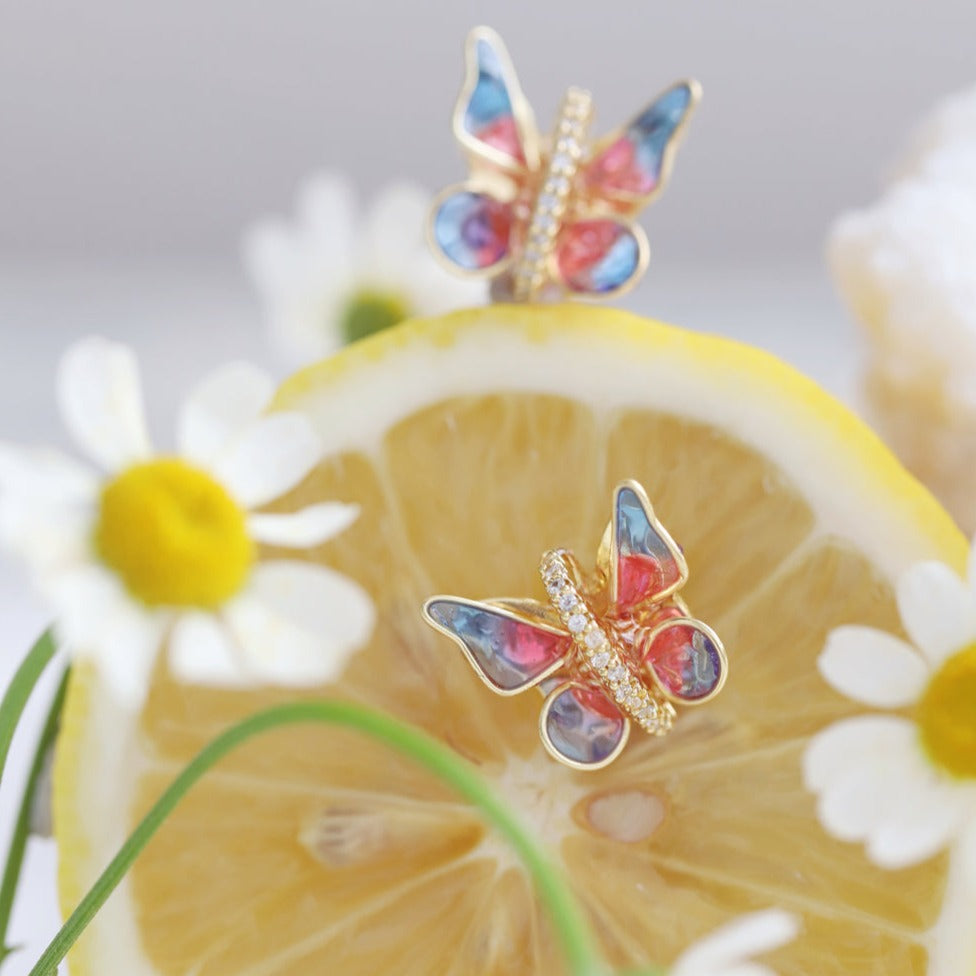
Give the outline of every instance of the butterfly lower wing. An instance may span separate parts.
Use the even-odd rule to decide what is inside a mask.
[[[437,596],[429,599],[424,606],[424,618],[436,629],[450,637],[459,645],[479,677],[499,695],[513,695],[532,687],[550,676],[566,662],[571,650],[571,639],[565,631],[552,625],[540,604],[538,614],[534,614],[528,602],[520,604],[517,612],[500,602],[476,601],[450,596]]]
[[[634,481],[626,481],[617,486],[614,495],[613,514],[611,524],[610,571],[611,599],[619,613],[624,613],[640,603],[663,600],[677,591],[687,581],[688,571],[683,554],[656,516],[643,488]]]
[[[636,210],[648,202],[662,189],[669,175],[672,162],[683,128],[700,98],[700,88],[695,81],[684,81],[666,90],[625,126],[605,138],[584,170],[583,179],[591,193],[603,200],[615,203],[623,210]]]
[[[647,240],[642,229],[626,220],[609,217],[577,221],[563,226],[557,241],[555,256],[556,271],[563,285],[572,292],[606,297],[626,289],[640,274],[646,266],[649,255]]]
[[[540,715],[540,736],[545,747],[555,758],[575,768],[594,770],[606,766],[619,756],[626,745],[630,730],[630,722],[598,687],[572,681],[561,683],[554,681]]]
[[[429,226],[430,241],[438,252],[457,269],[468,275],[494,275],[500,273],[511,260],[510,244],[512,224],[512,205],[489,194],[463,185],[449,188],[436,199],[430,211]]]
[[[641,654],[644,667],[667,698],[684,705],[701,704],[715,697],[723,686],[727,675],[727,660],[723,646],[717,634],[700,621],[685,616],[664,621],[652,630],[642,642]]]
[[[537,168],[539,163],[538,136],[531,108],[522,91],[509,55],[500,37],[489,28],[478,27],[469,34],[466,45],[466,78],[454,113],[454,131],[462,146],[480,160],[508,171]]]

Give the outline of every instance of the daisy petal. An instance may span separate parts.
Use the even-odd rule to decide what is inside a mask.
[[[181,680],[187,682],[222,687],[240,687],[249,684],[248,677],[242,670],[239,650],[234,647],[229,634],[213,615],[200,612],[184,614],[175,624],[170,640],[169,661],[173,673]]]
[[[360,506],[336,502],[313,505],[293,513],[277,514],[251,514],[248,520],[249,533],[255,540],[271,545],[296,548],[307,548],[319,545],[345,530],[358,518]]]
[[[57,395],[64,423],[80,448],[102,467],[113,471],[146,458],[150,453],[150,443],[143,409],[140,378],[134,353],[127,347],[96,336],[80,341],[67,350],[60,364],[57,383]]]
[[[681,955],[669,971],[670,976],[709,976],[714,973],[764,972],[763,967],[750,967],[746,960],[755,955],[772,951],[793,940],[799,932],[799,921],[795,916],[779,909],[769,909],[748,914],[736,919],[699,940]],[[733,970],[728,968],[744,962]]]
[[[901,619],[911,639],[935,666],[940,664],[945,658],[976,639],[976,594],[946,565],[936,562],[923,562],[910,567],[898,581],[896,592]]]
[[[911,792],[889,808],[883,821],[872,831],[867,843],[867,852],[870,859],[883,868],[894,870],[905,868],[930,858],[943,849],[957,832],[964,813],[963,806],[958,796],[954,796],[952,786],[933,784],[927,788],[918,788],[906,783],[904,789]]]
[[[116,579],[100,568],[93,565],[58,574],[49,581],[46,588],[57,610],[57,627],[59,636],[72,656],[93,661],[121,705],[137,710],[144,701],[156,656],[163,638],[167,616],[147,612],[132,602]]]
[[[422,252],[425,248],[424,227],[431,194],[419,186],[408,182],[394,182],[383,188],[375,198],[366,219],[365,238],[370,253],[380,264],[393,267],[401,266],[414,255]]]
[[[228,445],[232,438],[257,419],[269,404],[274,393],[274,382],[267,373],[245,362],[235,362],[218,369],[203,380],[187,399],[181,411],[177,434],[177,442],[180,452],[201,464],[209,465],[218,453]]]
[[[864,715],[835,722],[813,738],[807,748],[803,758],[803,768],[805,787],[812,792],[820,792],[839,774],[844,772],[851,766],[858,767],[863,761],[863,756],[904,750],[913,747],[916,734],[914,725],[907,720],[893,716]]]
[[[371,599],[357,584],[330,569],[296,562],[269,562],[258,566],[252,576],[252,583],[247,592],[226,607],[226,617],[245,655],[248,668],[262,679],[288,685],[304,685],[329,681],[338,676],[351,653],[369,638],[376,614]]]
[[[914,702],[922,691],[928,676],[928,670],[924,661],[907,643],[885,632],[862,626],[843,626],[831,631],[818,662],[820,673],[833,688],[852,699],[872,706],[897,708]]]
[[[288,225],[278,219],[267,219],[251,226],[245,232],[242,244],[243,259],[246,268],[260,292],[268,302],[276,301],[281,293],[293,288],[298,258],[296,243]]]
[[[258,507],[277,498],[301,481],[317,464],[321,456],[321,444],[307,418],[298,413],[288,412],[263,417],[247,429],[213,465],[214,473],[246,508]]]

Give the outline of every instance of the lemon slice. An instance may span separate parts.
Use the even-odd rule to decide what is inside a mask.
[[[284,504],[293,508],[326,498],[358,501],[363,515],[347,533],[310,555],[356,578],[375,598],[381,616],[374,636],[336,685],[309,692],[366,702],[426,728],[472,761],[560,861],[614,965],[669,964],[688,943],[738,912],[777,904],[801,914],[805,928],[798,941],[768,958],[783,976],[972,973],[974,945],[966,892],[948,854],[896,874],[871,866],[860,847],[829,839],[801,782],[801,757],[808,738],[827,723],[860,710],[823,683],[814,664],[830,628],[853,621],[899,632],[891,580],[912,561],[933,556],[962,567],[966,543],[940,508],[856,419],[802,377],[761,352],[610,311],[576,307],[496,307],[406,325],[353,348],[287,382],[277,402],[309,413],[327,443],[328,459]],[[282,976],[300,971],[415,976],[559,973],[559,955],[520,864],[464,803],[415,766],[350,732],[302,727],[271,733],[234,753],[187,796],[73,953],[73,972],[101,976]],[[684,713],[664,740],[636,733],[620,759],[600,772],[575,772],[550,760],[537,737],[538,694],[499,698],[486,689],[454,645],[422,623],[423,598],[442,591],[468,597],[543,596],[536,565],[543,550],[560,544],[591,560],[607,519],[613,486],[626,477],[644,484],[664,525],[683,546],[692,575],[684,593],[694,613],[722,635],[731,661],[727,687],[713,703]],[[63,906],[72,907],[140,815],[191,756],[228,723],[293,694],[275,690],[228,692],[179,685],[161,669],[140,717],[118,716],[95,677],[81,673],[73,683],[57,760],[56,810]]]

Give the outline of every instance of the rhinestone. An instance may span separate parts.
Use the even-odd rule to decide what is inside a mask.
[[[567,152],[559,151],[552,157],[551,166],[552,170],[556,173],[571,173],[575,168],[573,159]]]
[[[604,634],[598,626],[594,624],[585,634],[585,644],[589,649],[594,650],[602,646],[605,642]]]
[[[578,603],[577,597],[572,589],[567,589],[559,595],[557,599],[557,604],[560,610],[567,613],[573,609]]]
[[[590,659],[592,664],[596,669],[601,670],[609,664],[611,657],[609,653],[605,651],[602,651],[597,653]]]
[[[538,204],[540,208],[547,212],[555,211],[560,206],[560,201],[556,196],[545,193],[539,197]]]
[[[578,634],[584,630],[588,622],[587,617],[580,613],[575,613],[567,619],[567,627],[571,633]]]
[[[569,180],[562,176],[553,176],[545,185],[544,190],[549,193],[559,196],[565,196],[570,190]]]
[[[614,697],[617,702],[621,704],[624,704],[628,697],[629,693],[628,689],[622,687],[614,690]]]
[[[619,664],[611,670],[608,676],[611,681],[619,682],[624,680],[629,676],[629,672],[625,666]]]
[[[638,716],[638,720],[644,723],[652,723],[658,718],[658,712],[657,708],[654,704],[650,704],[643,708],[643,709]]]

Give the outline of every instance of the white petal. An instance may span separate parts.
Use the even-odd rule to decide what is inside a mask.
[[[329,681],[338,676],[352,653],[369,638],[376,615],[372,601],[358,585],[330,569],[301,563],[270,562],[257,566],[248,591],[225,608],[225,616],[243,651],[249,668],[254,675],[266,681],[299,686]]]
[[[682,954],[669,971],[670,976],[711,976],[715,973],[725,973],[729,967],[746,962],[750,957],[772,951],[792,941],[799,932],[799,922],[796,917],[780,909],[769,909],[742,916],[697,941]],[[762,971],[745,968],[743,972]]]
[[[248,526],[252,539],[272,545],[296,548],[307,548],[319,545],[343,531],[357,519],[360,511],[359,506],[337,502],[328,502],[307,507],[294,513],[278,514],[253,514],[249,516]]]
[[[65,566],[86,556],[90,550],[91,528],[99,485],[93,473],[60,452],[46,449],[32,450],[0,443],[0,543],[19,553],[37,571]]]
[[[235,362],[216,370],[203,380],[187,399],[182,408],[178,426],[177,441],[180,452],[201,464],[210,465],[216,456],[231,440],[249,425],[255,422],[270,403],[274,390],[274,382],[269,374],[245,362]]]
[[[315,467],[321,456],[321,444],[308,419],[301,414],[289,412],[266,416],[250,426],[217,461],[213,468],[216,475],[246,508],[257,507],[275,499],[297,484]]]
[[[960,836],[954,858],[954,863],[958,863],[966,889],[976,895],[976,817],[971,809]]]
[[[232,637],[218,619],[210,614],[197,612],[182,615],[176,623],[171,634],[169,650],[169,664],[175,676],[184,682],[223,687],[241,687],[250,683],[247,673],[243,670],[240,652],[234,645]]]
[[[425,223],[431,197],[430,193],[417,184],[406,182],[395,182],[387,185],[375,197],[366,219],[365,238],[370,255],[383,266],[395,268],[410,263],[425,247]]]
[[[355,188],[349,179],[340,173],[331,170],[312,174],[299,190],[298,199],[299,227],[309,258],[316,262],[327,260],[334,256],[347,255],[353,250],[356,235],[357,215],[357,198]],[[325,271],[331,270],[328,266],[319,264],[320,268]]]
[[[299,246],[290,227],[283,220],[268,218],[247,228],[242,241],[242,253],[245,267],[266,301],[275,303],[282,294],[286,294],[293,289],[298,276]]]
[[[857,767],[863,763],[866,756],[906,750],[913,747],[916,735],[915,726],[907,720],[893,716],[865,715],[839,721],[829,726],[812,739],[805,752],[803,760],[804,781],[807,789],[813,792],[820,792],[840,773],[852,766]]]
[[[831,631],[818,662],[820,672],[826,681],[839,692],[853,699],[872,706],[893,708],[907,705],[917,700],[928,678],[928,669],[925,662],[913,648],[898,638],[873,628],[861,626],[843,626]]]
[[[935,562],[923,562],[909,568],[898,581],[896,592],[901,618],[910,638],[925,654],[933,665],[938,665],[948,656],[961,649],[976,638],[976,594],[946,565]]]
[[[60,364],[57,385],[58,400],[64,422],[81,449],[107,470],[116,470],[148,457],[150,453],[150,443],[144,415],[138,366],[134,354],[128,347],[97,337],[92,337],[78,342],[67,350]]]
[[[882,822],[872,831],[867,843],[867,852],[870,859],[883,868],[895,870],[904,868],[928,859],[944,848],[958,831],[964,816],[964,807],[959,797],[954,795],[950,784],[932,784],[925,788],[914,784],[906,784],[900,802],[890,805]]]
[[[126,594],[116,579],[96,565],[61,574],[50,580],[47,587],[57,609],[57,627],[59,636],[72,656],[94,661],[120,703],[134,709],[140,707],[147,693],[150,676],[163,636],[167,615],[152,613],[134,603]]]

